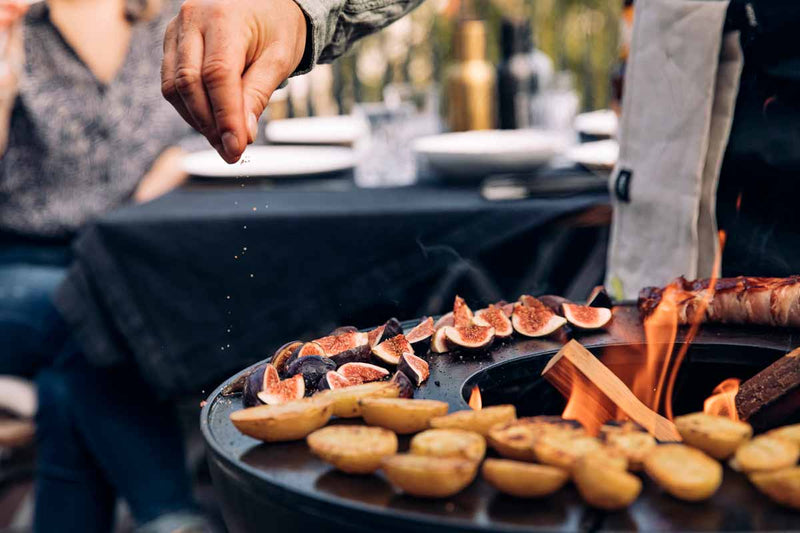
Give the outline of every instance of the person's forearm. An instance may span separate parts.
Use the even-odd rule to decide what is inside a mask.
[[[183,150],[177,147],[172,147],[164,151],[155,162],[149,172],[142,178],[133,194],[133,200],[138,203],[150,201],[168,192],[183,183],[187,177],[186,173],[182,170],[181,161],[184,154]]]
[[[16,94],[12,95],[0,95],[0,157],[4,156],[7,146],[12,112]]]

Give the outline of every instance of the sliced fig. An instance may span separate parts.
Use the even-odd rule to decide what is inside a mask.
[[[509,303],[504,300],[502,300],[494,304],[495,307],[499,307],[509,319],[512,316],[514,305],[513,303]]]
[[[303,341],[291,341],[278,348],[271,359],[271,363],[275,366],[279,373],[284,373],[286,365],[291,356],[303,345]]]
[[[505,338],[510,337],[513,333],[513,327],[509,318],[500,307],[491,304],[488,308],[482,309],[476,312],[473,321],[475,325],[486,326],[490,326],[494,328],[496,337],[501,338]]]
[[[543,337],[551,334],[566,324],[566,319],[555,314],[547,307],[531,296],[528,304],[521,303],[516,305],[512,317],[512,324],[516,332],[528,337]]]
[[[603,327],[612,319],[612,312],[610,309],[601,307],[593,307],[575,304],[564,304],[563,307],[565,317],[571,324],[580,329],[598,329]]]
[[[307,342],[303,344],[299,348],[294,354],[298,357],[304,357],[314,355],[322,356],[326,356],[326,353],[324,349],[319,343],[313,342]]]
[[[441,316],[434,324],[434,329],[438,331],[439,330],[445,327],[454,325],[454,316],[452,311]]]
[[[335,335],[331,335],[317,339],[313,341],[321,347],[325,355],[329,357],[351,349],[364,344],[368,344],[368,335],[357,331],[351,331]]]
[[[399,397],[402,398],[413,398],[414,392],[414,386],[408,376],[404,372],[397,370],[389,382],[395,383],[399,388],[400,392]]]
[[[550,295],[543,295],[536,298],[536,299],[547,307],[556,314],[563,317],[563,312],[562,308],[563,304],[569,304],[574,303],[569,300],[560,296]]]
[[[316,388],[318,391],[325,390],[330,390],[343,388],[353,385],[347,378],[335,371],[328,371],[321,379]]]
[[[604,286],[601,285],[594,288],[587,299],[587,305],[591,307],[607,308],[609,309],[613,307],[613,302],[606,290]]]
[[[454,326],[459,327],[469,326],[472,322],[473,316],[473,312],[466,303],[459,295],[455,297],[453,312]]]
[[[430,317],[425,317],[420,323],[405,334],[406,338],[412,346],[416,353],[421,353],[425,351],[430,342],[432,337],[435,332],[433,319]]]
[[[329,336],[335,336],[347,333],[356,332],[360,331],[354,326],[340,326],[335,329],[329,333]]]
[[[354,385],[359,384],[383,380],[389,377],[390,372],[384,368],[379,366],[367,363],[360,363],[356,362],[343,365],[336,371],[343,376]]]
[[[384,329],[380,339],[379,343],[395,337],[403,333],[403,329],[401,324],[397,318],[390,318],[384,325]]]
[[[446,326],[437,330],[432,337],[431,344],[430,348],[431,352],[440,354],[449,352],[450,350],[449,346],[446,340],[446,330],[453,326]]]
[[[279,405],[304,398],[305,392],[305,382],[302,374],[298,374],[290,378],[281,381],[267,389],[262,391],[257,394],[258,399],[262,402],[268,405]]]
[[[385,324],[384,324],[368,332],[368,345],[371,347],[375,346],[380,343],[385,329]]]
[[[406,353],[414,354],[413,348],[402,333],[384,341],[372,348],[372,352],[379,362],[387,365],[396,366],[399,362],[402,355]]]
[[[300,357],[287,366],[287,372],[289,376],[302,375],[305,381],[305,390],[309,392],[313,392],[323,376],[329,371],[336,370],[336,363],[327,357],[315,355]]]
[[[424,360],[410,353],[404,353],[401,357],[398,366],[398,372],[406,375],[412,383],[418,387],[429,378],[430,372],[428,363]]]
[[[371,346],[368,344],[363,344],[329,357],[336,363],[337,367],[352,362],[368,362],[371,357]]]
[[[491,345],[495,337],[495,331],[493,327],[473,324],[467,326],[457,327],[459,326],[451,327],[445,329],[446,342],[457,349],[474,350],[484,349]]]
[[[270,367],[274,370],[273,366],[267,363],[263,363],[255,367],[247,376],[243,386],[243,395],[242,399],[244,407],[251,407],[260,404],[257,395],[264,389],[265,377],[267,367]],[[277,377],[277,371],[274,376]]]

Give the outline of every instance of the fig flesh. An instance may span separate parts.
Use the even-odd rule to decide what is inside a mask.
[[[604,286],[601,285],[594,288],[587,299],[587,305],[591,307],[607,308],[609,309],[613,307],[613,302],[606,290]]]
[[[281,381],[267,389],[263,390],[257,394],[258,399],[265,404],[270,405],[279,405],[304,398],[305,392],[305,383],[303,374],[297,374],[297,375]]]
[[[305,391],[313,392],[320,380],[328,371],[335,370],[337,366],[334,361],[326,357],[315,355],[300,357],[287,366],[287,374],[290,376],[302,375],[305,382]]]
[[[318,391],[338,389],[353,385],[347,378],[335,371],[328,371],[321,379],[316,388]]]
[[[612,313],[610,309],[601,307],[593,307],[574,304],[563,304],[564,317],[575,327],[581,329],[598,329],[603,327],[612,319]]]
[[[368,344],[368,335],[357,331],[350,331],[336,335],[330,335],[313,341],[321,347],[324,353],[322,354],[330,357],[364,344]]]
[[[301,345],[294,355],[299,358],[313,355],[322,356],[326,356],[326,353],[324,349],[319,343],[313,342],[308,342]],[[287,363],[288,366],[288,360]]]
[[[402,355],[406,353],[414,354],[413,348],[402,333],[380,343],[372,349],[372,353],[380,363],[387,365],[396,366],[399,362]]]
[[[400,392],[399,395],[400,398],[413,398],[414,392],[414,386],[408,376],[403,372],[398,370],[392,377],[390,381],[398,386]]]
[[[285,370],[286,364],[293,354],[303,345],[303,341],[292,341],[281,346],[274,354],[270,362],[275,366],[279,373],[283,373]]]
[[[513,327],[509,318],[502,309],[491,304],[488,308],[477,311],[473,320],[475,325],[493,327],[495,331],[495,336],[499,338],[509,338],[513,333]]]
[[[477,350],[484,349],[490,346],[494,340],[495,336],[495,331],[493,327],[473,324],[468,326],[458,327],[450,327],[445,329],[446,342],[451,346],[459,349],[470,350]]]
[[[537,298],[537,300],[546,306],[552,311],[559,316],[563,316],[563,312],[562,308],[563,304],[569,304],[574,303],[569,300],[565,298],[559,296],[551,295],[544,295]]]
[[[264,363],[254,368],[248,375],[244,383],[242,400],[245,407],[250,407],[262,404],[258,399],[258,393],[264,390],[269,386],[273,386],[280,381],[277,371],[274,366],[268,363]]]
[[[430,372],[428,363],[424,360],[410,353],[404,353],[401,357],[398,366],[398,372],[405,374],[413,384],[414,384],[418,387],[429,378]]]
[[[528,304],[517,304],[512,315],[512,324],[516,332],[528,337],[543,337],[551,334],[566,324],[566,319],[555,314],[546,306],[531,296]]]
[[[385,329],[385,324],[384,324],[368,332],[368,346],[373,347],[380,343]]]
[[[439,354],[449,352],[450,348],[446,340],[446,331],[450,326],[446,326],[437,330],[432,337],[431,344],[430,348],[431,352]]]
[[[474,316],[472,311],[461,296],[456,296],[453,309],[454,327],[462,327],[469,326],[472,322],[473,316]]]
[[[371,357],[371,348],[369,344],[364,344],[329,357],[339,366],[353,362],[368,362]]]
[[[434,329],[438,331],[439,330],[447,326],[451,326],[455,325],[453,312],[451,311],[441,316],[434,324]]]
[[[430,316],[421,321],[418,325],[413,328],[405,335],[415,352],[420,352],[425,351],[430,343],[432,337],[435,332],[433,319]]]
[[[355,362],[345,364],[338,368],[337,372],[346,378],[352,385],[361,384],[385,379],[389,377],[390,372],[384,368],[379,366],[367,363],[361,363]]]

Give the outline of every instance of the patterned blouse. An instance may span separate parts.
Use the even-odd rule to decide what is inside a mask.
[[[98,81],[51,22],[46,4],[34,5],[26,16],[24,32],[25,68],[12,114],[7,149],[0,157],[0,234],[29,238],[65,239],[70,237],[83,223],[128,201],[140,180],[165,149],[185,141],[190,134],[190,129],[160,94],[160,69],[164,28],[179,4],[175,3],[150,21],[134,23],[129,51],[123,65],[114,79],[108,85]]]

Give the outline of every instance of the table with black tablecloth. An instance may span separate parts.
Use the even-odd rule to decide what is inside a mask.
[[[552,221],[608,202],[605,193],[582,193],[570,196],[499,202],[484,200],[476,190],[420,186],[392,189],[308,190],[252,187],[242,182],[228,188],[182,189],[152,202],[123,209],[87,226],[75,243],[75,264],[56,298],[60,309],[71,324],[88,357],[97,364],[110,365],[132,357],[150,383],[163,395],[195,390],[273,352],[277,345],[297,337],[325,334],[330,327],[350,322],[363,328],[386,319],[389,312],[408,320],[410,312],[439,311],[450,302],[429,302],[421,309],[420,292],[440,289],[455,269],[470,274],[483,257],[490,263],[509,266],[489,273],[488,277],[516,276],[513,266],[527,269],[536,248],[522,237]]]

